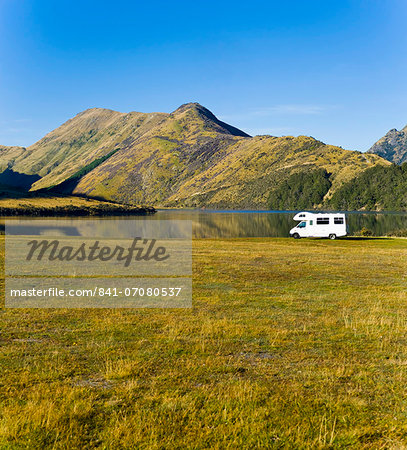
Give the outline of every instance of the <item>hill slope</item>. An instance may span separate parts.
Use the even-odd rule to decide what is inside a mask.
[[[0,173],[8,168],[12,167],[16,159],[22,156],[26,151],[25,147],[11,146],[0,146]]]
[[[274,194],[283,181],[299,172],[311,173],[318,169],[324,169],[328,175],[327,191],[320,194],[328,199],[343,183],[352,179],[364,170],[377,164],[388,165],[386,161],[375,155],[367,155],[328,145],[309,137],[294,137],[250,136],[238,129],[220,121],[207,109],[197,103],[188,103],[171,113],[143,113],[133,112],[126,114],[104,109],[90,109],[79,114],[15,157],[9,166],[14,172],[41,176],[32,186],[34,190],[50,188],[57,192],[78,194],[133,204],[151,204],[158,206],[231,208],[266,208],[270,206]]]
[[[370,148],[368,152],[371,153],[376,154],[388,160],[397,164],[400,164],[407,161],[407,126],[400,131],[396,129],[391,130],[382,138],[378,141]]]

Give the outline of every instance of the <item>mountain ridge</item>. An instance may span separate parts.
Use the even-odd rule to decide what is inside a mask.
[[[327,199],[344,183],[351,180],[366,169],[377,164],[385,165],[390,164],[379,156],[352,151],[329,145],[308,136],[291,136],[277,137],[266,135],[252,137],[241,130],[221,121],[210,111],[198,103],[185,103],[171,113],[142,113],[134,111],[127,113],[101,108],[90,108],[79,113],[26,149],[19,148],[0,151],[0,162],[6,163],[9,170],[30,176],[35,175],[42,177],[32,184],[31,190],[59,190],[66,194],[74,194],[133,204],[152,204],[156,206],[177,207],[248,208],[260,209],[267,208],[270,203],[270,196],[287,177],[299,172],[311,172],[318,169],[326,170],[330,178],[330,190],[324,194]]]

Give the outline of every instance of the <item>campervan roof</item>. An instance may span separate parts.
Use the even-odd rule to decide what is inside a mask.
[[[318,217],[322,217],[332,216],[339,217],[343,217],[346,215],[343,213],[322,213],[302,212],[298,212],[293,218],[293,220],[298,221],[306,220],[311,218]]]

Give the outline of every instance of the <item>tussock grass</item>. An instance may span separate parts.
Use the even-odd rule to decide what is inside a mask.
[[[1,313],[0,362],[0,448],[352,448],[403,448],[407,443],[405,382],[407,375],[407,338],[406,269],[407,241],[402,239],[326,240],[265,239],[194,240],[194,308],[184,310],[6,310]]]
[[[62,196],[46,194],[37,195],[29,193],[21,193],[11,198],[0,198],[0,216],[98,216],[121,215],[143,215],[155,213],[155,208],[147,206],[135,206],[75,196]]]

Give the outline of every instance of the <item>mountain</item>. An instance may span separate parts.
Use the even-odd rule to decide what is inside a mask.
[[[7,168],[12,167],[16,159],[22,155],[26,150],[24,147],[12,146],[0,146],[0,173],[7,169]]]
[[[291,198],[302,184],[306,182],[309,189],[318,181],[318,194],[305,196],[303,202],[328,199],[341,186],[372,166],[390,164],[379,156],[352,151],[325,144],[313,138],[304,136],[294,137],[250,136],[242,131],[217,119],[209,110],[196,103],[187,103],[171,113],[122,113],[105,109],[93,108],[80,113],[27,149],[5,151],[8,171],[37,177],[30,190],[49,190],[66,194],[75,194],[133,204],[151,204],[155,206],[180,207],[243,208],[269,208],[275,198],[284,203],[287,199],[278,192],[283,182],[289,179],[296,185]],[[299,172],[306,175],[296,177]]]
[[[376,154],[394,163],[399,164],[407,161],[407,126],[400,131],[396,129],[391,130],[382,138],[373,145],[368,151],[370,153]]]

